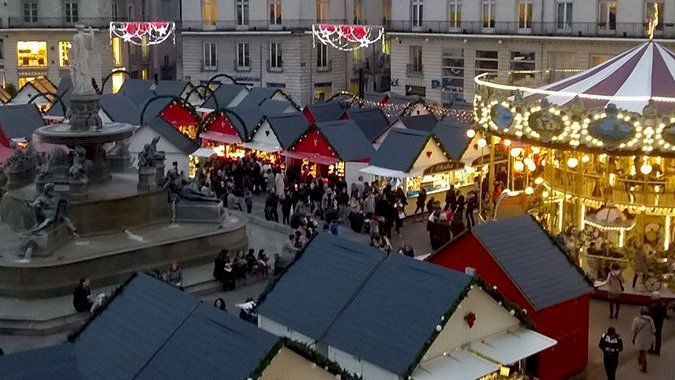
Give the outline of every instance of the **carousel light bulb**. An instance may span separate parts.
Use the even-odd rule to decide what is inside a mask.
[[[534,162],[530,162],[526,165],[527,167],[527,168],[530,172],[534,172],[536,169],[536,164]]]
[[[530,195],[532,195],[534,193],[534,189],[531,187],[529,186],[525,188],[525,194]]]
[[[534,181],[535,184],[537,185],[541,185],[544,181],[542,177],[537,177]]]
[[[487,143],[486,139],[482,138],[477,141],[477,145],[481,148],[484,148],[487,144]]]
[[[515,158],[519,156],[522,152],[522,148],[516,147],[514,148],[512,148],[510,152],[511,156]]]
[[[641,166],[640,170],[642,174],[647,175],[651,173],[652,171],[652,167],[649,163],[645,163]]]
[[[505,139],[503,142],[504,146],[508,147],[509,146],[511,145],[511,140]]]
[[[583,155],[581,160],[582,160],[583,163],[586,163],[590,161],[590,157],[587,155]]]
[[[539,147],[532,147],[531,149],[533,154],[539,154],[540,152],[541,151]]]
[[[523,162],[521,161],[516,161],[515,163],[514,161],[513,167],[515,171],[519,172],[523,171],[525,166]]]
[[[467,133],[467,137],[472,138],[476,135],[476,133],[473,129],[469,129],[468,131],[467,129],[466,135]]]
[[[542,193],[542,197],[544,198],[548,198],[549,196],[549,192],[546,190],[545,189]]]
[[[567,166],[571,168],[576,168],[579,162],[577,158],[573,157],[572,157],[567,160]]]

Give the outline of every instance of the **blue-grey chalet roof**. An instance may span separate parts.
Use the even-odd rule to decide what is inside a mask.
[[[153,90],[155,83],[153,80],[132,79],[127,79],[118,92],[131,98],[133,102],[141,106],[152,97],[158,95],[170,95],[180,97],[188,86],[188,82],[172,80],[159,80]]]
[[[287,114],[272,116],[268,116],[267,120],[277,139],[283,149],[290,149],[295,142],[309,129],[309,124],[303,114],[299,113],[291,113]]]
[[[126,284],[109,305],[87,324],[81,332],[73,338],[77,358],[80,368],[87,378],[147,379],[156,378],[217,378],[246,379],[255,371],[277,343],[278,338],[259,329],[255,326],[219,310],[167,284],[142,274],[138,274]]]
[[[470,144],[471,140],[466,133],[470,126],[460,124],[452,123],[448,121],[440,121],[433,130],[432,133],[439,141],[448,155],[448,158],[457,161],[461,160],[463,155]]]
[[[250,140],[257,129],[259,124],[264,117],[270,117],[284,114],[285,112],[291,105],[290,103],[283,101],[266,99],[259,105],[254,107],[244,106],[238,106],[230,109],[230,111],[236,114],[240,118],[234,117],[229,117],[230,121],[240,134],[240,136],[246,136],[246,140]],[[297,112],[291,112],[289,113],[297,114]]]
[[[322,342],[370,362],[399,375],[404,374],[412,364],[416,363],[417,357],[440,323],[442,317],[455,308],[472,279],[469,275],[397,254],[390,254],[378,267],[327,332]]]
[[[311,114],[314,118],[315,122],[319,122],[334,121],[339,119],[344,113],[346,108],[339,102],[330,102],[311,104],[306,106],[307,109]]]
[[[385,92],[365,92],[364,95],[364,100],[371,102],[380,103],[384,100],[388,98],[388,94]]]
[[[246,86],[234,84],[222,84],[215,90],[214,94],[210,95],[202,105],[202,107],[212,109],[216,109],[216,99],[218,102],[218,107],[227,107],[241,92],[247,90]]]
[[[437,118],[432,114],[423,114],[425,115],[407,116],[400,116],[399,120],[406,128],[416,130],[429,132],[433,130],[436,126],[438,122]]]
[[[134,125],[140,125],[140,110],[137,105],[128,97],[119,93],[115,94],[104,94],[99,97],[99,104],[104,113],[114,122],[122,122]]]
[[[36,105],[32,104],[10,104],[0,107],[0,127],[7,138],[12,139],[23,138],[32,135],[36,129],[45,125],[44,121]]]
[[[590,286],[578,268],[573,265],[566,255],[551,239],[536,221],[530,215],[523,215],[480,225],[475,227],[472,232],[536,310],[541,310],[592,292]]]
[[[389,122],[383,111],[379,108],[354,108],[345,112],[349,117],[361,130],[368,139],[371,142],[375,141],[381,134],[389,128]]]
[[[410,129],[392,128],[371,160],[370,165],[393,170],[408,172],[412,167],[420,155],[431,135],[429,132],[418,131]]]
[[[351,120],[340,120],[331,122],[315,123],[320,132],[335,151],[342,161],[354,161],[371,158],[374,155],[375,151],[371,144],[370,140],[366,137],[358,126]]]
[[[75,353],[75,346],[71,343],[64,343],[59,345],[43,348],[2,356],[0,356],[0,378],[7,380],[70,380],[85,379],[82,372],[79,369]]]
[[[179,131],[171,124],[162,118],[160,117],[155,117],[145,126],[141,126],[144,128],[150,127],[155,131],[163,138],[170,142],[185,154],[190,154],[194,152],[199,148],[199,144],[192,140],[190,138]]]
[[[405,104],[409,103],[418,102],[422,100],[422,98],[416,95],[402,95],[394,93],[389,94],[389,99],[387,104]]]
[[[435,332],[436,326],[441,323],[441,317],[454,310],[472,279],[465,274],[396,254],[387,255],[377,249],[325,234],[319,234],[305,249],[269,291],[261,296],[259,314],[313,339],[320,343],[329,345],[374,364],[398,375],[403,375],[417,360],[425,344]]]
[[[277,88],[265,87],[252,87],[246,97],[240,102],[238,106],[247,107],[258,107],[264,101],[271,98],[278,92],[284,93]]]
[[[65,76],[67,77],[62,77],[58,85],[56,93],[61,99],[63,106],[59,102],[55,101],[47,112],[47,115],[52,116],[57,116],[64,117],[63,108],[64,105],[67,111],[70,107],[70,99],[72,91],[72,82],[70,76]]]
[[[385,257],[384,253],[377,249],[343,239],[335,238],[323,233],[315,237],[304,250],[301,257],[291,265],[280,280],[275,283],[271,291],[262,296],[264,300],[258,308],[259,314],[280,323],[313,339],[319,340],[377,266]]]
[[[164,109],[174,100],[170,98],[158,98],[152,101],[151,98],[147,98],[144,102],[138,103],[139,115],[139,121],[144,108],[147,103],[147,107],[143,116],[143,120],[146,124],[150,120],[151,120],[155,117],[159,116]],[[133,101],[133,98],[130,99]]]

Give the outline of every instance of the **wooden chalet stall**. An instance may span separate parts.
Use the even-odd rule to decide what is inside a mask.
[[[488,284],[495,287],[509,300],[516,303],[534,322],[537,331],[558,341],[557,345],[537,355],[537,377],[542,380],[557,380],[567,379],[583,371],[588,361],[589,302],[592,289],[581,270],[572,263],[564,252],[532,217],[524,215],[477,226],[457,237],[425,260],[451,269],[474,272]]]

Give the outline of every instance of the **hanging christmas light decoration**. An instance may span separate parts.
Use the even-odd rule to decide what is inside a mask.
[[[120,38],[124,41],[140,46],[145,44],[150,45],[155,45],[160,44],[172,36],[172,41],[175,45],[175,22],[110,22],[110,36],[111,42],[114,37]]]
[[[313,44],[315,48],[317,39],[321,43],[327,46],[331,46],[342,51],[351,51],[367,47],[381,39],[384,35],[384,28],[380,26],[346,25],[331,24],[312,24]]]

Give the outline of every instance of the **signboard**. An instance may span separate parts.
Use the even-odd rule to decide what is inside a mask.
[[[423,175],[430,175],[438,173],[452,171],[462,169],[466,166],[463,162],[449,161],[450,162],[445,162],[434,165],[424,170]]]

